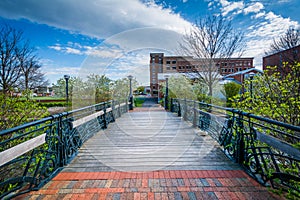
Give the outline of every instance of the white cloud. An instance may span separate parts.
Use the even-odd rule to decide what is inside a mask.
[[[137,0],[124,1],[114,0],[87,0],[83,1],[79,0],[66,0],[62,1],[58,0],[47,1],[25,0],[21,1],[17,0],[10,0],[9,2],[5,1],[0,1],[0,16],[13,19],[25,18],[35,22],[52,26],[63,29],[77,32],[98,38],[105,38],[111,35],[134,28],[151,27],[157,27],[182,33],[188,28],[191,24],[185,20],[178,14],[174,14],[170,8],[164,8],[161,6],[154,3],[143,4],[143,3]]]
[[[244,9],[244,13],[247,14],[253,12],[253,13],[257,13],[264,8],[263,4],[259,2],[257,2],[253,4],[249,6],[248,6]]]
[[[241,12],[244,7],[244,2],[242,1],[234,2],[230,2],[226,0],[220,0],[220,3],[222,7],[221,9],[223,17],[224,16],[228,15],[229,13],[235,11],[236,14],[242,13]]]
[[[265,16],[266,13],[263,11],[264,12],[257,13],[254,17],[255,19]]]
[[[246,36],[249,40],[247,43],[247,50],[245,54],[255,57],[256,66],[257,65],[262,65],[261,61],[265,51],[267,51],[274,38],[277,38],[285,33],[288,28],[292,26],[293,27],[299,27],[299,23],[295,21],[293,21],[289,18],[285,18],[280,15],[277,15],[272,12],[267,12],[269,13],[264,13],[260,16],[264,18],[263,19],[260,23],[253,25],[248,28],[248,33]]]

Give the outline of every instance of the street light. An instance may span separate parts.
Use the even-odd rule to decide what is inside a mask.
[[[130,86],[129,101],[130,105],[129,103],[129,110],[133,110],[133,102],[132,87],[132,81],[133,77],[134,76],[131,75],[127,76],[129,80]]]
[[[253,82],[252,84],[253,80],[253,79],[255,75],[255,73],[251,72],[250,74],[249,72],[250,84],[250,90],[251,102],[253,98]]]
[[[164,76],[166,80],[166,87],[165,102],[165,110],[168,110],[168,81],[169,75],[166,75]]]
[[[70,78],[70,76],[68,75],[64,75],[64,77],[66,81],[66,102],[68,107],[69,98],[68,89],[68,82]]]

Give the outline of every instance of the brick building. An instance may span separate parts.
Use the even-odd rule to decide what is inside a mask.
[[[196,71],[198,72],[202,72],[206,70],[208,59],[196,59],[190,56],[166,56],[162,53],[150,53],[150,82],[151,96],[157,97],[159,84],[158,73],[168,73],[166,74],[174,73],[191,73]],[[214,59],[214,64],[218,73],[222,76],[228,75],[237,72],[253,68],[253,57],[249,58],[240,58],[218,59]]]
[[[267,70],[267,66],[277,66],[279,72],[285,73],[289,71],[289,69],[288,67],[284,69],[283,68],[283,63],[286,62],[292,64],[295,62],[300,62],[300,45],[297,46],[274,54],[273,54],[263,57],[263,70]]]

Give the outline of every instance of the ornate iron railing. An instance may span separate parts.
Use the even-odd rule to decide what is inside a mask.
[[[110,122],[112,122],[122,114],[128,111],[128,102],[124,102],[110,101],[86,107],[71,111],[58,114],[16,127],[10,129],[4,130],[0,132],[0,199],[5,198],[10,198],[29,191],[39,189],[61,170],[63,166],[70,162],[76,155],[78,150],[85,141],[102,129],[105,129]]]
[[[226,155],[241,165],[247,172],[250,175],[263,185],[270,185],[274,188],[279,188],[291,191],[298,196],[300,192],[300,150],[299,146],[300,142],[300,127],[287,124],[230,108],[226,108],[209,104],[183,99],[171,99],[171,111],[176,112],[186,120],[190,122],[195,126],[206,132],[214,138],[223,148]]]

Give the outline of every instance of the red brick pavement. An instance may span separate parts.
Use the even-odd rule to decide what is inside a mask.
[[[38,191],[34,191],[15,198],[16,199],[84,199],[84,200],[93,199],[113,200],[124,199],[142,200],[143,199],[174,199],[178,200],[211,199],[219,200],[236,199],[261,199],[265,200],[270,199],[284,199],[269,192],[267,188],[260,185],[241,170],[177,170],[175,171],[134,172],[61,172],[51,181]]]

